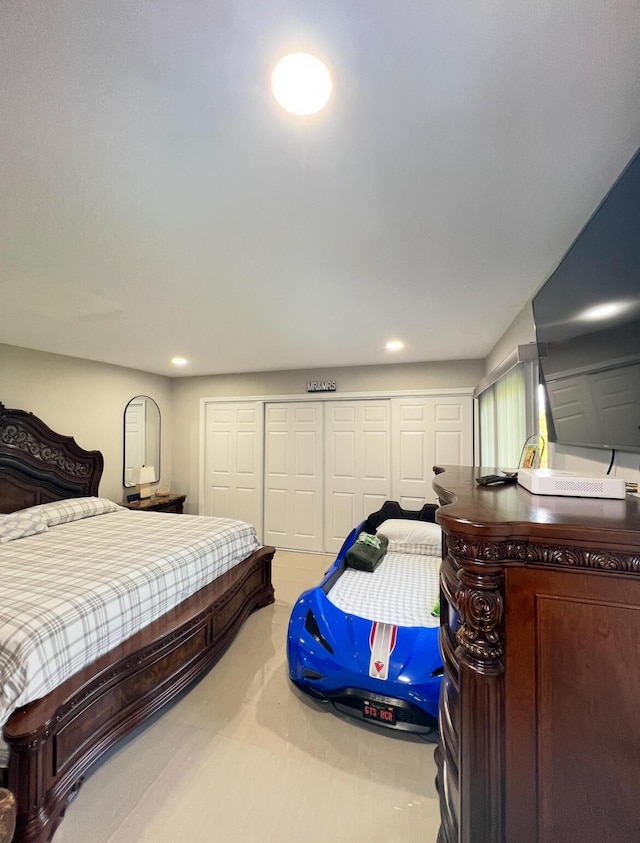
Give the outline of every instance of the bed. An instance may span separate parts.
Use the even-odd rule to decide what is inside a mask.
[[[144,598],[129,599],[136,621],[122,621],[122,641],[108,636],[91,642],[87,655],[72,657],[57,679],[46,675],[49,663],[66,664],[62,647],[55,651],[57,628],[44,645],[44,660],[8,682],[8,668],[3,668],[0,719],[4,720],[0,783],[14,793],[17,803],[15,843],[47,843],[91,766],[119,740],[199,678],[225,651],[251,611],[274,602],[270,568],[275,548],[259,546],[250,525],[221,519],[169,514],[131,512],[97,496],[104,461],[100,452],[81,449],[72,437],[57,434],[32,413],[0,407],[0,505],[3,535],[16,524],[30,523],[24,534],[0,544],[0,566],[4,561],[5,619],[42,588],[42,600],[73,609],[83,599],[74,582],[108,592],[119,607],[119,578],[137,579],[140,569],[174,567],[164,578],[179,582],[169,608],[156,595],[163,590],[157,585],[141,585]],[[235,527],[246,537],[229,550],[218,532],[209,534],[209,527],[229,531]],[[77,622],[92,632],[102,626],[94,618],[119,616],[112,607]],[[187,545],[202,548],[202,561],[177,564],[188,556]],[[100,552],[112,553],[107,577],[99,561]],[[17,580],[17,576],[34,576],[34,589]],[[47,572],[47,588],[37,577],[36,569]],[[17,597],[7,615],[7,592]],[[80,565],[83,577],[73,577],[73,565]],[[48,566],[59,571],[57,581],[48,575]],[[162,541],[170,544],[160,563]],[[221,557],[228,557],[226,569],[220,574]],[[26,558],[39,560],[28,572]],[[5,638],[0,643],[4,655],[10,645]],[[91,554],[78,550],[78,543],[91,548]],[[93,592],[82,612],[91,608]],[[76,548],[65,542],[74,535]]]
[[[300,594],[290,616],[287,639],[287,656],[290,680],[299,689],[319,702],[330,704],[341,713],[375,725],[418,734],[430,741],[438,736],[438,705],[443,667],[438,645],[439,620],[439,576],[442,552],[440,527],[435,523],[436,505],[426,503],[420,511],[403,510],[397,501],[386,501],[380,510],[372,514],[349,534],[333,565],[325,573],[319,585]]]

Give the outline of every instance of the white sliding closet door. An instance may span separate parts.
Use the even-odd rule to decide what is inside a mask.
[[[203,514],[244,520],[254,525],[261,541],[262,523],[263,455],[262,443],[263,433],[263,411],[261,402],[208,403],[205,409],[205,481]]]
[[[473,464],[473,402],[470,394],[395,397],[390,399],[328,399],[304,401],[209,402],[205,408],[205,474],[201,513],[243,519],[255,525],[261,542],[292,550],[337,553],[347,535],[362,520],[389,499],[396,500],[406,509],[420,509],[423,503],[436,501],[432,488],[433,464]]]
[[[372,512],[378,509],[389,496],[391,489],[390,462],[390,400],[368,401],[326,401],[326,435],[325,482],[326,486],[325,551],[337,553],[346,537],[356,525]]]
[[[434,503],[436,499],[432,486],[434,464],[463,465],[473,464],[473,400],[471,396],[408,396],[391,400],[393,437],[392,454],[393,471],[392,496],[405,509],[419,510],[425,502]]]
[[[323,547],[323,402],[294,402],[265,404],[265,447],[264,542],[282,548],[321,552]]]

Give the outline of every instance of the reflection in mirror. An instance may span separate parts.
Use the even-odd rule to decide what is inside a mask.
[[[154,466],[156,481],[160,479],[160,414],[159,407],[153,399],[147,396],[135,396],[126,406],[124,416],[124,457],[123,484],[126,488],[135,486],[135,478],[134,471],[144,465]]]

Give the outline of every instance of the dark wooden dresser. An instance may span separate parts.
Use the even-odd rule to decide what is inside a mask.
[[[443,529],[440,642],[445,668],[440,705],[440,743],[436,750],[441,817],[439,843],[636,843],[640,840],[640,500],[629,494],[625,500],[535,496],[516,485],[477,486],[475,476],[496,472],[495,468],[435,467],[434,488],[441,504],[437,518]]]

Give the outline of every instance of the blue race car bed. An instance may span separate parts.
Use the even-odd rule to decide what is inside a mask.
[[[345,541],[338,556],[318,586],[304,592],[297,600],[289,622],[287,652],[290,678],[297,687],[317,700],[331,703],[339,711],[376,724],[412,732],[426,734],[437,730],[438,701],[443,668],[438,646],[439,616],[439,570],[441,558],[441,530],[435,523],[436,505],[427,504],[418,512],[403,510],[396,501],[387,501],[382,508],[356,527]],[[370,536],[377,536],[380,559],[361,558],[358,549],[371,543]]]

